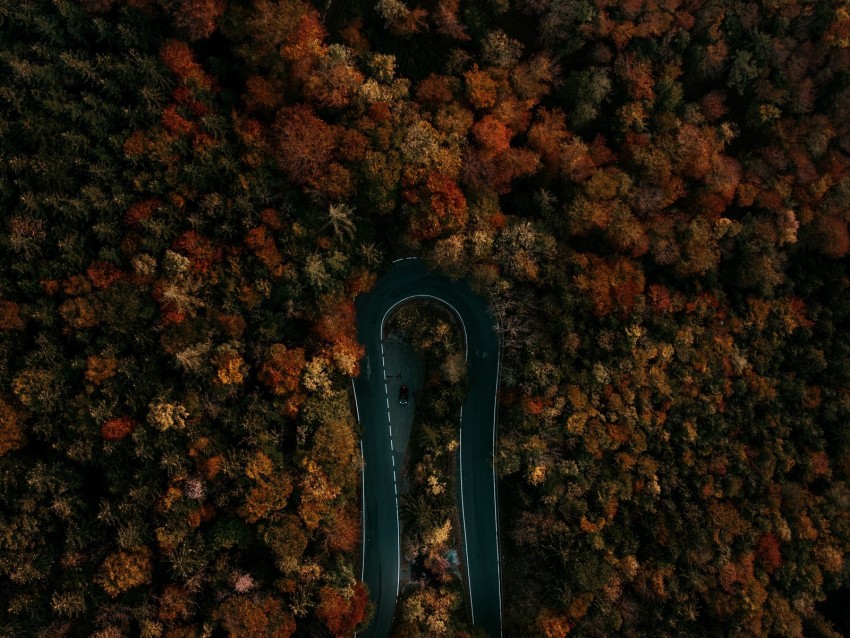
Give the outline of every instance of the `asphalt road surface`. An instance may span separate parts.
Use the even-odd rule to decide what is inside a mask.
[[[465,561],[473,622],[493,638],[502,637],[500,569],[494,453],[499,365],[499,342],[492,317],[484,300],[472,292],[464,282],[455,282],[429,272],[421,260],[410,258],[395,262],[369,293],[356,298],[358,338],[366,350],[359,377],[353,380],[358,420],[362,423],[363,483],[363,512],[364,528],[362,578],[369,588],[376,610],[373,621],[361,635],[368,638],[385,638],[389,636],[399,587],[401,558],[397,484],[400,470],[393,431],[393,423],[398,429],[398,386],[406,381],[397,373],[385,369],[384,322],[392,309],[405,301],[417,298],[436,299],[448,305],[462,320],[466,342],[470,389],[459,416],[460,430],[459,461],[461,514]]]

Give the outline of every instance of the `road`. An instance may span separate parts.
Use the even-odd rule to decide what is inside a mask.
[[[405,301],[416,298],[436,299],[448,305],[460,317],[465,333],[470,389],[459,416],[460,429],[459,462],[460,479],[459,492],[465,561],[473,622],[493,638],[501,638],[501,585],[494,456],[499,362],[499,340],[486,303],[463,282],[455,282],[429,272],[421,260],[409,258],[395,262],[369,293],[359,295],[356,300],[358,338],[366,350],[359,377],[353,380],[358,421],[362,423],[363,485],[363,555],[362,576],[377,610],[372,623],[361,635],[367,638],[385,638],[389,636],[399,587],[401,558],[397,486],[398,458],[392,426],[399,427],[397,389],[405,380],[385,370],[383,325],[391,310]]]

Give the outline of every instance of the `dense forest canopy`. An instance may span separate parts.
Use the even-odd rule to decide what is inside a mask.
[[[841,618],[824,616],[824,600],[847,590],[850,561],[850,9],[840,1],[581,0],[0,0],[0,635],[164,638],[350,636],[369,619],[368,591],[360,580],[360,458],[349,390],[363,351],[356,338],[353,297],[370,286],[395,256],[419,255],[447,276],[468,278],[491,303],[501,329],[504,353],[497,456],[507,636],[839,636]]]

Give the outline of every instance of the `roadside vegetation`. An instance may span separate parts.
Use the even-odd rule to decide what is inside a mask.
[[[850,13],[842,2],[695,0],[351,0],[0,0],[0,635],[114,638],[349,636],[369,621],[368,592],[359,580],[358,431],[347,397],[363,351],[356,339],[353,300],[398,256],[419,255],[445,275],[468,278],[490,301],[502,332],[503,357],[497,450],[506,637],[834,637],[850,633],[845,614],[850,564]],[[423,480],[450,458],[451,437],[437,402],[456,399],[432,392],[436,448]],[[449,518],[437,503],[433,521],[418,521],[416,546]]]

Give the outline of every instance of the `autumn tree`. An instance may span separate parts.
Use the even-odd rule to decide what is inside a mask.
[[[276,520],[287,507],[289,497],[293,490],[292,481],[285,471],[280,468],[275,468],[271,459],[261,451],[257,451],[253,458],[246,465],[245,474],[252,481],[252,485],[239,512],[248,522],[254,523],[263,519]]]
[[[0,401],[0,456],[4,455],[13,450],[19,449],[25,445],[26,439],[22,425],[22,418],[12,406],[1,400]]]
[[[109,596],[115,598],[121,593],[132,588],[149,583],[152,575],[152,552],[145,546],[140,546],[128,551],[121,550],[108,556],[102,565],[97,577],[99,582]]]
[[[302,372],[305,366],[304,348],[295,348],[289,349],[283,344],[278,343],[271,346],[269,353],[258,374],[258,378],[275,396],[288,396],[288,403],[287,412],[292,415],[297,413],[299,405],[304,399],[304,395],[299,392]]]
[[[252,598],[236,595],[223,602],[214,612],[214,616],[231,638],[265,637],[272,638],[288,638],[293,635],[296,629],[296,624],[292,616],[284,611],[284,606],[281,600],[272,596]]]
[[[278,161],[282,169],[296,184],[323,193],[332,199],[343,199],[351,193],[352,186],[350,172],[341,164],[335,160],[337,144],[337,129],[317,116],[313,110],[303,104],[283,109],[279,114],[275,124]]]
[[[333,360],[338,370],[349,376],[356,376],[359,369],[359,363],[363,353],[363,347],[357,342],[353,303],[349,300],[331,299],[323,301],[324,309],[321,316],[314,326],[314,330],[317,336],[327,344],[327,359]]]
[[[196,40],[209,37],[215,31],[217,21],[225,11],[225,2],[221,0],[182,0],[176,9],[175,16],[175,24],[186,32],[190,40]]]
[[[350,590],[342,592],[328,585],[319,590],[319,604],[317,610],[317,615],[324,623],[332,635],[340,637],[349,635],[365,620],[368,600],[366,587],[361,583],[357,583]]]

